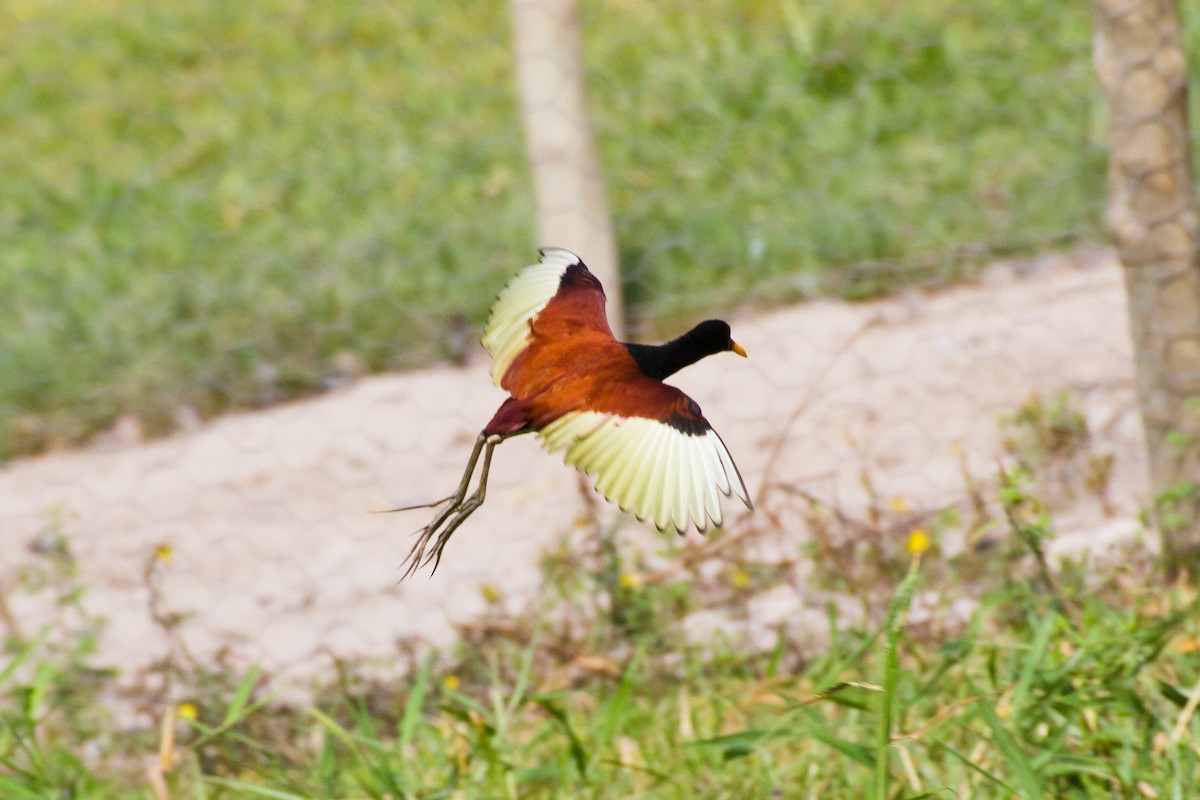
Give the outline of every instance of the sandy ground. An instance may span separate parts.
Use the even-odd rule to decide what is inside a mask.
[[[578,522],[583,508],[573,472],[527,436],[505,443],[497,452],[487,503],[454,537],[438,575],[397,584],[397,568],[426,512],[378,516],[369,510],[444,496],[456,485],[475,434],[503,398],[488,380],[483,351],[469,366],[371,378],[322,397],[260,412],[231,415],[190,433],[147,444],[113,445],[19,461],[0,469],[0,581],[15,617],[28,634],[51,614],[46,596],[17,589],[21,572],[43,561],[33,546],[55,530],[65,536],[79,565],[87,609],[108,619],[96,661],[131,669],[163,656],[166,638],[150,618],[144,568],[159,544],[171,545],[173,556],[161,569],[164,606],[189,615],[180,630],[191,652],[203,658],[225,647],[232,663],[258,662],[278,676],[299,678],[330,664],[331,656],[388,658],[399,639],[444,646],[455,637],[455,623],[471,619],[486,607],[479,585],[487,583],[513,604],[529,596],[538,586],[538,553]],[[961,443],[975,469],[989,471],[998,448],[997,414],[1011,412],[1032,393],[1074,389],[1103,445],[1117,455],[1113,500],[1127,529],[1145,495],[1145,460],[1135,406],[1122,283],[1111,253],[1097,251],[992,266],[976,285],[864,304],[818,302],[734,321],[734,335],[751,357],[715,356],[677,376],[675,382],[695,397],[728,444],[754,494],[760,491],[771,451],[784,438],[771,480],[793,482],[848,507],[863,501],[859,472],[867,466],[881,495],[919,505],[952,499],[963,487],[953,443]],[[775,615],[803,611],[804,598],[786,591],[775,598]],[[1075,534],[1086,547],[1099,522],[1084,510],[1077,515]],[[647,541],[660,535],[645,524]]]

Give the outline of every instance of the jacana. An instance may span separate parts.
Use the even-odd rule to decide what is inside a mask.
[[[513,436],[534,431],[547,451],[565,451],[564,460],[595,479],[596,490],[641,520],[651,518],[660,531],[673,527],[682,535],[692,524],[701,532],[723,520],[719,495],[736,496],[749,508],[753,507],[743,480],[722,439],[703,416],[697,402],[662,380],[707,356],[726,351],[745,357],[747,352],[733,341],[727,322],[708,319],[675,340],[656,346],[617,342],[606,320],[604,289],[578,256],[562,248],[540,249],[540,262],[524,269],[498,294],[481,341],[492,357],[490,378],[510,395],[479,434],[456,493],[435,503],[397,509],[434,508],[447,504],[422,531],[406,560],[405,577],[431,561],[435,572],[451,534],[484,502],[491,458],[496,445]],[[478,486],[470,498],[466,495],[481,452],[483,457]]]

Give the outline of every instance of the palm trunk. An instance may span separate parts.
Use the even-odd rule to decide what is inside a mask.
[[[1109,200],[1107,218],[1124,270],[1136,364],[1137,386],[1149,457],[1150,476],[1166,558],[1172,570],[1186,569],[1194,575],[1200,563],[1200,407],[1200,273],[1197,203],[1187,118],[1187,65],[1181,45],[1178,9],[1174,0],[1095,0],[1094,64],[1110,108]]]
[[[580,30],[575,0],[511,0],[517,67],[528,150],[533,173],[537,208],[537,229],[540,245],[562,247],[577,253],[604,285],[608,301],[608,315],[615,334],[620,338],[623,326],[621,287],[613,231],[599,161],[593,142],[587,107]]]

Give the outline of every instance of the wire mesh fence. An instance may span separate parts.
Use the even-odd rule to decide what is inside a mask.
[[[517,114],[508,22],[502,5],[421,3],[179,4],[164,8],[19,2],[0,12],[3,137],[0,146],[0,457],[3,615],[8,634],[25,639],[58,614],[95,627],[99,659],[133,673],[165,660],[264,665],[274,674],[304,678],[343,658],[391,665],[400,653],[453,641],[455,625],[536,595],[542,552],[593,530],[571,471],[524,439],[500,449],[487,505],[456,535],[436,579],[395,583],[410,531],[425,520],[369,512],[442,496],[454,487],[474,437],[502,399],[473,341],[497,289],[533,256],[532,197]],[[1119,271],[1098,241],[1104,194],[1103,108],[1089,68],[1090,22],[1086,8],[1033,2],[826,3],[584,4],[581,15],[591,111],[619,246],[629,325],[636,337],[674,334],[700,317],[728,315],[750,361],[709,360],[678,377],[732,449],[761,508],[730,528],[756,533],[753,557],[791,565],[781,590],[753,613],[761,631],[816,612],[822,598],[805,582],[820,505],[865,517],[954,507],[1005,450],[997,415],[1015,414],[1032,396],[1072,390],[1093,435],[1088,447],[1115,457],[1087,502],[1068,503],[1075,521],[1132,529],[1145,488]],[[620,541],[659,566],[707,545],[664,539],[626,519]],[[921,290],[969,277],[980,280],[928,295]],[[85,449],[17,458],[86,441]]]

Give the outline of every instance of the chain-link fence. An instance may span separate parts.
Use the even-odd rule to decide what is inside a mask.
[[[98,659],[134,673],[164,658],[262,662],[273,674],[303,678],[344,657],[391,664],[399,651],[453,640],[455,626],[493,607],[518,606],[539,589],[539,552],[590,529],[573,472],[523,438],[499,448],[487,504],[453,538],[438,576],[397,585],[397,568],[424,513],[377,516],[370,511],[444,496],[456,483],[474,438],[501,400],[474,339],[497,289],[533,257],[533,219],[505,7],[494,4],[174,4],[169,8],[29,2],[2,9],[0,213],[0,455],[3,618],[9,634],[26,638],[58,613],[98,625]],[[1053,416],[1052,396],[1068,389],[1091,434],[1077,468],[1090,495],[1063,499],[1069,529],[1131,531],[1146,490],[1119,268],[1099,242],[1104,194],[1104,110],[1090,67],[1088,9],[1035,2],[830,3],[584,4],[581,20],[593,125],[613,212],[631,335],[654,339],[708,316],[729,316],[750,361],[712,358],[678,376],[733,451],[760,508],[730,528],[758,533],[760,555],[795,565],[794,579],[760,609],[759,628],[800,618],[814,607],[803,564],[818,505],[866,516],[952,507],[996,468],[1002,415]],[[631,522],[620,535],[627,547],[677,556],[695,549]],[[17,458],[85,441],[86,448]]]

